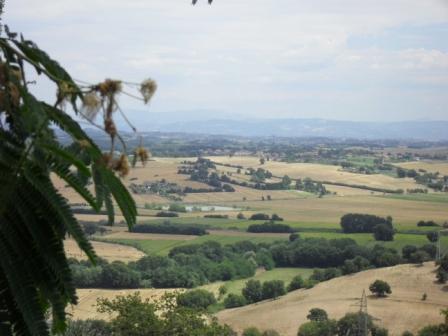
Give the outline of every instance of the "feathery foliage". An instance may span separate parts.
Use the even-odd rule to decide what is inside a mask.
[[[108,80],[95,86],[79,86],[61,66],[33,43],[4,28],[6,33],[0,36],[0,256],[0,335],[49,336],[51,324],[54,333],[64,332],[66,325],[65,309],[68,304],[77,304],[77,298],[63,244],[65,238],[71,235],[93,263],[96,255],[74,215],[69,203],[56,188],[53,180],[57,177],[79,194],[92,209],[98,212],[105,207],[112,225],[114,218],[114,203],[118,206],[130,228],[135,224],[137,212],[134,201],[116,173],[124,176],[128,169],[126,157],[123,153],[119,159],[114,160],[113,139],[118,136],[111,115],[116,109],[114,95],[120,88],[120,82]],[[69,105],[75,114],[82,115],[80,105],[86,104],[84,99],[87,94],[97,94],[108,119],[104,129],[111,136],[112,148],[110,154],[104,154],[79,125],[64,109],[64,103]],[[34,84],[27,81],[24,70],[25,66],[52,81],[58,88],[56,104],[51,105],[35,97],[29,89]],[[63,147],[56,136],[56,129],[64,132],[73,139],[71,145]],[[156,86],[152,81],[152,95]],[[90,111],[94,110],[94,104],[90,103]],[[92,180],[93,188],[87,187]]]

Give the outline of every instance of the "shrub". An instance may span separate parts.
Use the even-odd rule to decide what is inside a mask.
[[[392,218],[384,218],[373,215],[365,214],[347,214],[341,217],[340,224],[344,233],[373,233],[376,225],[382,224],[386,224],[392,228]]]
[[[140,284],[140,274],[137,272],[131,269],[125,264],[123,262],[115,261],[114,263],[108,264],[102,266],[101,281],[102,285],[106,288],[138,288]]]
[[[269,215],[262,213],[257,213],[255,214],[254,214],[248,219],[253,220],[269,220]]]
[[[224,299],[224,304],[225,308],[229,309],[230,308],[234,308],[244,306],[247,304],[247,301],[245,297],[244,296],[231,293]]]
[[[298,336],[315,336],[332,335],[336,335],[337,329],[337,322],[333,320],[329,320],[320,322],[316,321],[312,321],[305,323],[301,325],[298,331]]]
[[[328,315],[326,311],[320,308],[312,308],[307,316],[307,319],[311,321],[324,321],[328,320]]]
[[[297,233],[292,233],[291,235],[290,233],[289,240],[291,242],[295,241],[299,239],[300,239],[300,235]]]
[[[131,228],[131,232],[144,233],[152,233],[167,234],[190,235],[195,235],[200,236],[208,234],[204,227],[197,225],[176,224],[168,223],[163,224],[138,224]]]
[[[172,205],[171,203],[168,209],[171,212],[177,212],[186,213],[187,211],[186,207],[184,205],[177,203],[173,203]]]
[[[243,213],[240,212],[239,214],[238,212],[237,219],[242,220],[246,219],[246,218]]]
[[[289,225],[283,224],[278,224],[270,222],[267,222],[263,224],[253,224],[249,226],[247,230],[248,232],[259,233],[290,233],[294,231]]]
[[[283,221],[283,218],[279,216],[276,214],[272,214],[271,219],[273,221]],[[270,198],[271,197],[267,198],[270,199]]]
[[[111,326],[106,321],[100,320],[86,319],[88,320],[73,320],[68,322],[67,329],[64,334],[64,336],[110,336],[112,332]]]
[[[435,222],[431,220],[429,221],[424,221],[422,220],[417,223],[418,228],[419,227],[436,227],[440,225]]]
[[[287,288],[288,292],[289,292],[300,289],[304,287],[305,283],[303,279],[300,275],[296,275],[291,281],[288,286]]]
[[[375,240],[380,241],[393,241],[395,232],[393,228],[390,225],[386,224],[379,224],[374,227],[373,232]]]
[[[176,213],[175,212],[161,211],[156,214],[156,217],[178,217],[180,216]]]
[[[275,299],[280,296],[284,295],[286,292],[284,284],[284,282],[280,280],[273,280],[271,281],[267,281],[263,283],[262,288],[262,295],[263,299]]]
[[[431,258],[427,252],[420,250],[418,250],[410,255],[409,261],[416,264],[422,264],[422,263],[430,260]]]
[[[263,298],[262,286],[260,282],[261,281],[250,279],[246,284],[242,291],[242,294],[249,304],[250,303],[254,303],[262,300]]]
[[[439,236],[438,232],[428,232],[427,235],[426,234],[428,240],[433,243],[437,242],[439,238]]]
[[[196,309],[205,309],[209,306],[217,302],[214,296],[211,292],[201,289],[197,289],[195,290],[191,290],[179,295],[177,298],[177,304],[186,307]]]
[[[262,336],[262,334],[258,329],[254,327],[249,327],[251,328],[247,328],[243,331],[242,336]]]
[[[204,215],[204,218],[208,218],[223,219],[228,219],[229,217],[228,215],[216,214],[210,214],[208,215]]]
[[[390,286],[387,282],[380,280],[376,280],[369,286],[369,290],[378,297],[385,297],[387,293],[388,294],[391,294],[392,292]]]

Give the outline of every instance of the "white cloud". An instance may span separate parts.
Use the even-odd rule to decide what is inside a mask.
[[[15,30],[23,31],[80,78],[90,81],[98,81],[105,77],[124,78],[135,82],[149,76],[158,79],[160,88],[152,108],[159,110],[209,108],[268,116],[280,111],[285,115],[314,116],[365,119],[385,118],[389,116],[387,102],[390,90],[394,88],[394,101],[404,103],[400,112],[404,118],[410,116],[407,108],[410,90],[416,102],[411,116],[416,118],[432,109],[426,86],[437,86],[431,94],[435,106],[448,100],[440,95],[441,87],[447,89],[448,59],[446,41],[440,40],[440,48],[425,49],[416,43],[415,47],[395,50],[383,49],[373,45],[351,50],[347,43],[351,36],[380,36],[386,30],[394,27],[448,25],[448,6],[445,0],[366,0],[330,0],[322,1],[300,0],[215,0],[211,7],[201,0],[197,6],[192,7],[189,0],[132,0],[128,1],[108,0],[15,0],[7,3],[4,20]],[[377,108],[361,116],[358,111],[363,110],[366,103]],[[443,117],[440,111],[435,108],[434,117]]]

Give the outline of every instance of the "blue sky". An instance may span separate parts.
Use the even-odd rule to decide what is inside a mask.
[[[201,0],[193,7],[190,0],[39,0],[7,0],[3,20],[14,31],[22,32],[57,59],[77,78],[94,83],[108,77],[138,82],[148,77],[156,79],[160,87],[149,109],[154,112],[185,111],[208,111],[209,118],[278,118],[282,117],[385,121],[424,119],[429,120],[448,120],[448,0],[215,0],[211,7]],[[136,118],[151,118],[150,112],[136,102],[123,98],[122,105]],[[51,87],[45,87],[39,94],[47,97]]]

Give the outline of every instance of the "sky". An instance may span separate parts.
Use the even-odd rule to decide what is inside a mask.
[[[138,83],[149,77],[157,81],[159,90],[148,108],[136,101],[122,98],[121,106],[137,119],[151,119],[151,113],[178,112],[186,118],[198,112],[209,118],[317,118],[362,121],[448,120],[448,0],[214,0],[212,7],[202,0],[195,6],[188,0],[6,0],[3,22],[13,31],[21,32],[56,59],[76,78],[94,83],[110,77]],[[38,93],[48,97],[51,88],[43,86]]]

